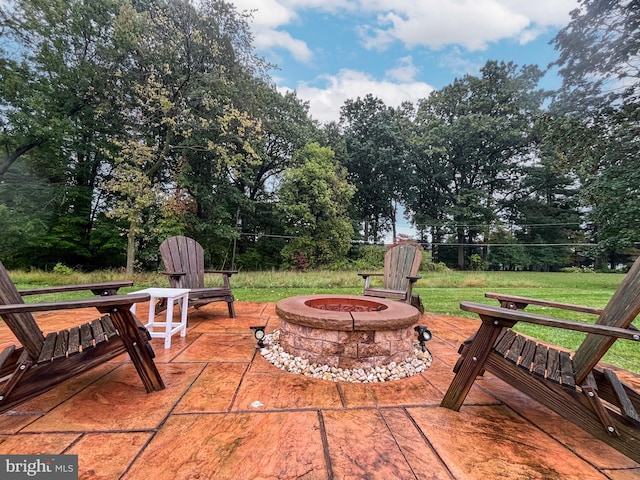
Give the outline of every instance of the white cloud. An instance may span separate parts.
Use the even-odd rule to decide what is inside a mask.
[[[299,62],[309,66],[314,65],[314,52],[305,41],[290,34],[286,27],[300,23],[304,12],[304,18],[313,15],[334,15],[337,21],[346,22],[359,33],[363,45],[370,49],[384,49],[394,46],[403,46],[408,50],[419,47],[440,51],[440,64],[459,74],[475,72],[480,67],[465,57],[465,52],[484,50],[490,45],[506,38],[524,44],[534,40],[550,28],[562,27],[568,23],[570,11],[578,6],[578,0],[417,0],[401,2],[397,0],[229,0],[241,11],[253,11],[252,29],[257,50],[277,56],[286,51]],[[338,73],[321,75],[311,82],[298,82],[296,89],[300,98],[309,101],[312,116],[323,122],[338,119],[340,108],[346,99],[361,97],[370,93],[382,99],[387,105],[396,106],[405,100],[415,101],[428,95],[434,89],[429,84],[417,81],[419,70],[414,64],[413,57],[405,52],[393,67],[387,69],[382,81],[368,74],[350,69],[342,69]]]
[[[278,29],[298,20],[297,12],[281,0],[231,0],[238,11],[251,13],[251,26],[254,37],[254,45],[258,50],[269,51],[280,49],[287,51],[298,61],[302,63],[309,63],[314,55],[304,41],[293,38],[288,32]]]
[[[531,22],[544,26],[562,27],[570,21],[570,17],[569,12],[578,7],[578,0],[537,0],[533,1],[511,0],[497,0],[511,10],[526,16]]]
[[[371,49],[384,49],[398,41],[408,48],[423,46],[436,50],[446,46],[459,46],[469,51],[484,50],[490,43],[509,38],[525,43],[534,40],[548,28],[566,25],[569,20],[569,11],[577,7],[578,0],[418,0],[401,2],[391,0],[229,0],[241,11],[253,11],[252,28],[256,38],[256,48],[267,51],[278,49],[289,51],[299,62],[308,63],[312,60],[312,52],[304,41],[292,37],[284,31],[285,27],[300,20],[298,12],[303,11],[350,16],[353,20],[353,28],[359,31],[365,47]],[[371,23],[370,16],[377,20]]]
[[[297,14],[294,9],[286,5],[286,3],[279,0],[230,0],[239,12],[251,12],[253,20],[251,25],[258,30],[272,29],[283,25],[287,25],[297,18]]]
[[[296,89],[299,98],[309,102],[312,117],[322,122],[326,122],[339,119],[340,110],[346,99],[355,99],[370,94],[381,99],[388,106],[396,107],[406,100],[415,103],[419,100],[428,96],[435,89],[427,83],[414,81],[402,82],[378,81],[366,73],[343,69],[336,76],[324,75],[317,79],[322,82],[322,86],[313,86],[303,82]]]
[[[530,19],[496,0],[451,1],[433,0],[423,0],[419,2],[404,2],[402,6],[385,5],[390,9],[379,14],[377,24],[363,29],[363,41],[366,47],[372,49],[384,49],[397,40],[409,48],[420,46],[426,46],[436,50],[448,45],[460,45],[471,51],[485,49],[488,43],[516,36],[530,25]],[[390,3],[382,0],[379,4]]]
[[[305,42],[293,38],[289,33],[276,30],[264,30],[255,33],[255,44],[256,48],[264,50],[270,50],[276,48],[281,48],[289,51],[292,56],[298,61],[302,63],[309,63],[314,55]]]
[[[410,82],[414,80],[419,71],[419,69],[413,64],[413,60],[411,56],[407,56],[399,59],[397,66],[385,72],[385,77],[399,82]]]
[[[470,59],[464,55],[459,47],[455,47],[439,56],[437,62],[439,66],[448,68],[451,72],[457,76],[463,76],[467,74],[477,74],[485,63]]]

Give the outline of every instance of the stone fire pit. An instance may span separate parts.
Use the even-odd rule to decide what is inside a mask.
[[[415,333],[412,327],[418,322],[420,314],[417,309],[403,302],[346,295],[312,295],[291,297],[279,301],[276,305],[276,311],[281,321],[279,341],[281,347],[289,354],[306,359],[311,362],[344,369],[369,368],[396,362],[400,362],[414,354]]]

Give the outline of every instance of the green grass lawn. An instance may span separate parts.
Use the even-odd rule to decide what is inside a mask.
[[[424,272],[413,292],[420,295],[426,311],[436,313],[471,317],[476,318],[473,314],[461,311],[458,304],[462,301],[473,301],[496,305],[497,301],[484,298],[484,293],[489,291],[551,300],[594,307],[604,307],[623,278],[623,274],[577,273],[489,272]],[[326,293],[345,294],[361,294],[364,281],[354,272],[315,271],[302,273],[267,271],[263,272],[241,272],[231,278],[234,295],[237,301],[258,302],[273,302],[288,296]],[[135,281],[135,287],[123,290],[127,292],[151,286],[168,286],[167,278],[155,273],[138,273],[131,276],[116,271],[104,271],[87,274],[73,272],[67,275],[39,272],[11,271],[10,275],[19,288],[35,288],[41,286],[58,285],[129,279]],[[515,329],[532,336],[574,350],[583,338],[583,334],[546,327],[520,324]],[[640,373],[640,343],[618,340],[604,359],[618,366]],[[580,321],[595,321],[595,316],[542,307],[529,306],[526,311]],[[46,299],[50,301],[56,298],[50,295],[40,298],[26,298],[30,302]],[[73,298],[73,294],[58,295],[58,299]],[[206,279],[210,285],[215,285],[216,276]],[[640,327],[638,319],[633,323]]]

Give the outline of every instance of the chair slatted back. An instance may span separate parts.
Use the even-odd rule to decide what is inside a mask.
[[[631,268],[599,317],[596,323],[602,325],[628,328],[640,312],[640,256]],[[582,383],[614,342],[615,338],[594,334],[588,334],[576,352],[573,358],[575,379],[578,384]]]
[[[416,245],[410,244],[400,244],[394,246],[387,251],[385,255],[384,266],[384,288],[392,290],[406,291],[409,285],[409,281],[406,276],[416,276],[419,270],[422,257],[421,251]]]
[[[2,314],[2,318],[32,359],[37,360],[40,355],[44,342],[44,336],[31,313],[9,313],[7,314]],[[24,304],[23,299],[14,285],[2,263],[0,261],[0,305],[20,304]]]
[[[170,278],[171,287],[176,288],[186,288],[195,289],[204,287],[204,250],[200,244],[193,239],[183,236],[176,236],[168,238],[161,243],[160,248],[161,255],[166,270],[170,272],[185,272],[185,274],[179,282]]]

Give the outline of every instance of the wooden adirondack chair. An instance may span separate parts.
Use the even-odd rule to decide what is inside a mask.
[[[456,374],[441,403],[443,407],[459,410],[477,375],[488,371],[634,460],[640,463],[640,394],[630,386],[620,381],[613,371],[597,364],[617,338],[640,342],[640,331],[631,324],[640,311],[640,257],[635,263],[603,310],[524,298],[492,294],[490,298],[498,298],[507,308],[475,303],[461,302],[461,309],[479,314],[482,323],[477,332],[460,348],[461,356],[454,369]],[[518,334],[510,328],[518,322],[526,322],[587,333],[583,342],[573,355],[566,351]],[[531,303],[599,314],[598,321],[594,324],[563,320],[517,310]]]
[[[411,303],[413,286],[417,280],[421,278],[417,274],[419,270],[422,257],[420,247],[407,243],[392,246],[385,254],[384,267],[384,273],[358,273],[365,281],[363,295],[370,296],[397,299],[401,300],[407,303]],[[371,285],[371,277],[382,277],[382,287],[375,287]]]
[[[55,386],[63,381],[101,364],[127,351],[147,391],[151,392],[165,388],[161,377],[153,361],[153,352],[149,343],[148,332],[129,310],[133,303],[149,300],[149,294],[115,295],[120,286],[128,285],[132,282],[113,282],[76,286],[52,287],[18,292],[4,267],[0,262],[0,315],[21,345],[10,345],[0,352],[0,413]],[[92,322],[44,335],[31,312],[94,307],[104,315]],[[60,302],[24,304],[22,295],[62,292],[60,291],[90,290],[103,296],[86,299]]]
[[[223,301],[227,303],[230,318],[235,318],[234,300],[230,284],[230,277],[238,271],[220,270],[204,270],[204,251],[201,245],[193,239],[183,236],[176,236],[165,239],[160,246],[160,252],[166,270],[160,273],[167,275],[172,288],[187,288],[191,290],[189,297],[189,305],[197,308],[212,302]],[[204,287],[205,274],[222,274],[222,286],[212,287]],[[157,313],[166,307],[162,303],[156,308]]]

